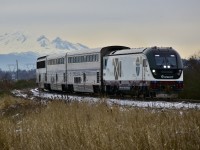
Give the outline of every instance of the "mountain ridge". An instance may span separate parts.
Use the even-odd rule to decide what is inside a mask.
[[[13,66],[16,65],[16,60],[18,61],[19,65],[19,69],[26,69],[27,71],[27,64],[31,64],[35,65],[36,63],[37,57],[56,53],[61,53],[66,52],[70,50],[78,50],[87,49],[88,47],[80,43],[73,43],[66,40],[64,40],[59,37],[54,38],[53,40],[49,40],[49,38],[44,35],[36,36],[26,35],[20,32],[16,32],[14,33],[6,33],[2,35],[0,35],[0,52],[4,51],[5,52],[6,50],[6,53],[0,53],[0,69],[3,70],[10,70],[9,66]]]
[[[59,36],[53,39],[54,40],[49,40],[49,38],[44,35],[36,36],[34,36],[26,34],[20,32],[17,32],[13,33],[6,33],[2,35],[0,35],[0,50],[6,51],[6,54],[14,52],[20,52],[33,51],[38,53],[42,55],[54,53],[64,52],[67,50],[79,50],[84,49],[89,47],[79,43],[73,43],[66,40],[60,38]]]

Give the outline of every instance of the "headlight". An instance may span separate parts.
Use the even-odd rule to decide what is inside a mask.
[[[154,69],[153,68],[152,72],[155,76],[156,74],[156,70]]]

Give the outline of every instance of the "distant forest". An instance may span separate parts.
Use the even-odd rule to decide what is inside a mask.
[[[184,88],[182,92],[180,93],[180,97],[183,98],[189,98],[196,99],[200,100],[200,52],[198,52],[198,53],[192,56],[187,60],[183,60],[184,68],[184,73],[183,71],[184,79]]]
[[[16,79],[21,80],[26,80],[35,79],[36,77],[36,71],[35,69],[29,70],[18,70],[18,72],[14,71],[4,71],[0,69],[0,80],[18,80]]]

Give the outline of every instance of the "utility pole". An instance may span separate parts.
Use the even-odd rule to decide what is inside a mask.
[[[16,74],[17,72],[17,76],[16,80],[18,81],[18,60],[16,60],[16,65],[17,69],[16,72],[17,70]]]

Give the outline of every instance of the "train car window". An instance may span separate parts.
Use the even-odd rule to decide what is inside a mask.
[[[81,56],[77,57],[79,58],[79,62],[78,60],[79,64],[81,61]]]
[[[68,63],[72,63],[72,57],[69,57],[68,59]]]
[[[88,62],[92,62],[99,61],[99,55],[97,54],[93,54],[95,55],[88,55],[82,56],[68,57],[68,63],[79,63]],[[60,63],[60,60],[59,63],[64,64],[64,57],[63,59],[62,57],[63,61],[62,59]]]
[[[71,57],[71,63],[74,63],[74,57]]]
[[[58,80],[58,75],[56,73],[56,83]]]
[[[84,62],[84,56],[80,56],[81,62],[80,60],[81,63]]]
[[[68,57],[68,63],[71,63],[71,57]]]
[[[78,62],[78,57],[75,57],[75,60],[77,64]]]
[[[89,62],[89,56],[87,54],[86,58],[86,62]]]
[[[73,63],[73,57],[70,58],[70,63]]]
[[[92,55],[89,55],[89,62],[92,62]]]
[[[37,62],[37,69],[44,68],[45,68],[45,61],[39,61],[41,62]]]
[[[93,55],[93,62],[96,61],[96,55]]]
[[[74,77],[74,83],[81,83],[81,77]]]
[[[75,63],[75,57],[73,57],[73,63]]]
[[[79,63],[79,56],[76,57],[77,59],[76,63]]]
[[[100,55],[96,54],[96,61],[99,61],[99,56]]]
[[[78,62],[77,61],[77,57],[74,57],[74,63]]]
[[[98,56],[94,55],[94,61],[97,61],[97,57]]]

